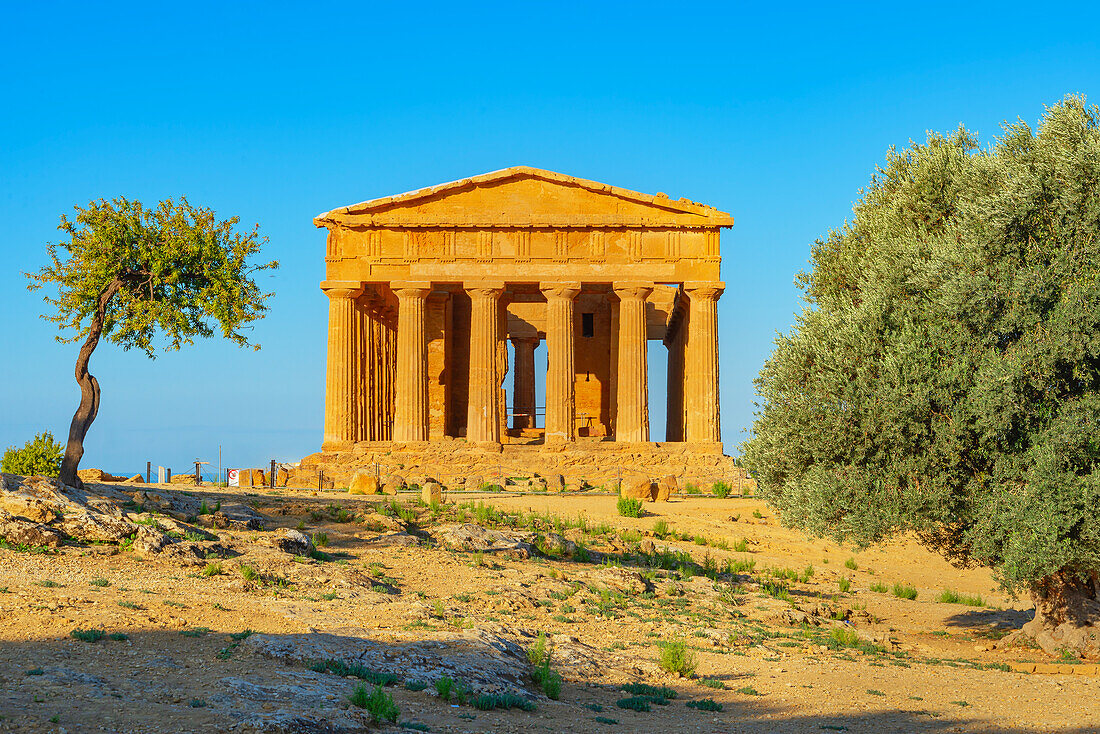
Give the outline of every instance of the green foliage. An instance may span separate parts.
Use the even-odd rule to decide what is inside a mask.
[[[342,677],[355,677],[377,686],[387,686],[392,685],[399,680],[399,676],[392,673],[376,671],[358,662],[349,663],[335,659],[322,659],[310,663],[306,666],[315,672],[326,673]]]
[[[695,701],[690,701],[686,702],[686,706],[697,710],[712,712],[720,712],[723,710],[723,706],[710,698],[706,698]]]
[[[959,604],[970,606],[980,607],[984,606],[984,601],[980,595],[963,595],[949,589],[944,589],[937,598],[937,601],[942,603]]]
[[[719,498],[726,498],[732,493],[732,487],[727,483],[723,481],[718,481],[713,484],[712,489],[714,495]]]
[[[391,696],[383,690],[382,685],[377,685],[371,690],[364,684],[358,684],[353,693],[349,698],[349,702],[353,705],[368,711],[374,724],[383,721],[395,722],[400,714],[399,709]]]
[[[844,566],[850,570],[855,570],[859,567],[854,557],[850,557],[845,561]]]
[[[698,682],[706,687],[722,690],[726,688],[726,686],[724,682],[718,679],[709,678],[705,678]]]
[[[851,585],[851,581],[848,577],[843,577],[838,580],[838,588],[840,592],[845,593],[849,592]]]
[[[658,663],[661,668],[668,672],[688,676],[693,674],[697,666],[695,654],[688,647],[684,640],[677,639],[661,643]]]
[[[643,507],[643,500],[625,497],[620,497],[617,502],[617,509],[620,516],[637,518],[642,516],[644,512]]]
[[[162,201],[152,209],[122,196],[109,202],[102,199],[77,208],[74,220],[62,215],[59,228],[68,239],[48,246],[50,264],[28,275],[31,290],[56,284],[58,295],[44,298],[52,311],[44,317],[76,335],[58,340],[69,343],[86,335],[99,298],[115,284],[117,290],[106,306],[102,335],[125,349],[137,347],[153,357],[155,332],[163,331],[167,349],[174,350],[198,337],[213,337],[215,322],[224,337],[241,346],[249,344],[241,328],[262,317],[269,294],[263,294],[251,276],[257,272],[278,266],[277,262],[255,264],[250,261],[267,241],[259,235],[258,226],[247,232],[237,232],[238,217],[218,222],[212,209],[192,206],[186,199]]]
[[[547,697],[556,700],[560,697],[562,678],[558,673],[551,668],[551,654],[547,646],[547,639],[545,633],[540,631],[537,641],[527,650],[527,657],[532,666],[531,676],[534,682],[542,688]]]
[[[59,474],[64,450],[62,445],[56,441],[50,431],[44,431],[25,443],[22,449],[12,446],[6,449],[0,462],[0,471],[23,476],[41,475],[55,477]]]
[[[885,593],[889,591],[888,587],[884,584],[880,582],[874,582],[869,585],[869,590],[873,592],[880,593]]]
[[[651,698],[644,696],[635,696],[630,698],[619,699],[615,704],[620,708],[632,710],[639,712],[651,712]]]
[[[94,586],[100,587],[102,588],[110,586],[109,580],[102,578],[93,578],[89,583]]]
[[[517,708],[526,711],[534,711],[537,705],[532,701],[517,695],[508,693],[502,694],[481,694],[477,696],[471,701],[471,705],[480,710],[507,709]]]
[[[895,597],[910,600],[915,600],[919,594],[913,586],[907,584],[895,583],[892,588],[892,592]]]
[[[106,637],[105,631],[100,629],[75,629],[70,632],[70,636],[74,639],[90,643],[98,642]]]
[[[743,455],[764,496],[789,524],[861,546],[909,531],[946,558],[993,567],[1005,588],[1021,589],[1057,574],[1088,580],[1100,571],[1100,277],[1100,110],[1070,95],[1046,111],[1036,131],[1024,122],[1005,124],[1002,137],[983,150],[965,128],[889,154],[855,206],[853,219],[813,246],[811,271],[798,276],[806,304],[792,332],[780,337],[756,384],[763,403]]]
[[[619,690],[633,695],[646,696],[654,698],[673,699],[677,698],[677,692],[672,688],[665,686],[654,686],[643,683],[628,683],[620,686]]]

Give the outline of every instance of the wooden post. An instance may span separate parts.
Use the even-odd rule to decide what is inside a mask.
[[[269,487],[273,489],[276,485],[275,477],[276,465],[275,459],[270,461],[270,466]]]
[[[195,462],[195,486],[201,486],[200,462]]]
[[[151,483],[151,461],[147,461],[146,484]]]

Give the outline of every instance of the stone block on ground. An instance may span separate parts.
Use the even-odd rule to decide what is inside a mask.
[[[382,481],[382,493],[388,495],[395,495],[407,487],[405,479],[401,475],[391,474],[385,476]]]
[[[438,482],[432,481],[426,481],[422,488],[422,500],[427,504],[438,504],[442,503],[442,487]]]
[[[620,492],[621,496],[633,499],[639,499],[647,501],[651,501],[655,498],[654,483],[648,478],[624,478]]]
[[[671,495],[679,491],[676,477],[671,474],[662,478],[656,485],[655,501],[668,501]]]
[[[296,556],[309,556],[315,551],[315,547],[311,539],[305,534],[295,529],[286,529],[281,537],[275,539],[275,546],[280,550],[286,553]]]
[[[470,523],[444,526],[437,529],[435,534],[437,541],[446,548],[471,552],[483,552],[500,553],[514,557],[524,559],[531,557],[536,549],[525,537],[509,535],[497,530]]]
[[[371,495],[380,493],[379,479],[373,472],[363,471],[357,471],[349,484],[349,494],[358,494]]]

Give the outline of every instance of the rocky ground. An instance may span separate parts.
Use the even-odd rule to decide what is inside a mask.
[[[1007,635],[1031,617],[1027,604],[1004,597],[984,570],[958,570],[909,542],[857,553],[781,527],[759,500],[674,495],[671,502],[646,503],[643,518],[619,517],[615,497],[600,493],[448,493],[441,504],[425,505],[414,492],[391,497],[291,489],[243,491],[212,487],[90,484],[84,493],[4,474],[0,508],[0,710],[0,731],[227,732],[336,732],[364,730],[456,732],[1089,731],[1100,729],[1099,679],[1094,666],[1056,660]],[[359,686],[378,701],[391,696],[397,710],[379,705],[380,722],[351,700]],[[550,665],[535,666],[540,648],[547,649]],[[959,601],[939,601],[945,589],[956,592]]]

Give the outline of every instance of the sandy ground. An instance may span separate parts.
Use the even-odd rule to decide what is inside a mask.
[[[144,560],[110,546],[68,547],[49,555],[0,550],[0,731],[328,731],[322,714],[297,727],[262,723],[294,703],[278,694],[303,668],[265,655],[238,634],[247,630],[276,637],[353,629],[380,639],[506,628],[570,639],[608,656],[606,662],[574,675],[563,659],[564,688],[555,702],[530,689],[538,705],[536,711],[483,711],[442,701],[433,692],[388,688],[401,712],[398,720],[434,732],[719,732],[1100,731],[1100,678],[1010,673],[1003,668],[1015,662],[1051,660],[1036,649],[995,646],[997,639],[1029,619],[1028,603],[1004,596],[985,570],[960,570],[909,542],[857,552],[781,527],[759,500],[682,497],[672,502],[647,504],[645,518],[619,517],[614,496],[601,495],[452,494],[437,513],[416,506],[415,494],[397,498],[417,516],[411,529],[423,536],[457,517],[454,503],[484,502],[502,510],[584,521],[587,531],[572,526],[564,535],[644,575],[653,592],[607,594],[598,583],[603,566],[556,558],[519,559],[446,550],[427,542],[408,546],[380,544],[385,532],[364,519],[390,498],[290,490],[259,493],[205,487],[186,490],[211,502],[242,499],[268,518],[264,531],[218,531],[223,547],[231,550],[214,573],[160,559]],[[689,553],[700,569],[716,564],[714,578],[679,570],[637,568],[633,553],[650,542]],[[293,526],[328,536],[324,560],[292,559],[269,549],[270,539]],[[619,708],[620,684],[633,680],[674,688],[678,697],[645,713]],[[658,669],[659,642],[683,639],[697,660],[694,676],[678,676]],[[831,622],[812,612],[823,607],[850,614],[851,627],[875,645],[829,646]],[[328,705],[344,709],[357,680],[321,675]],[[784,582],[790,601],[764,593],[769,569],[791,569],[802,578]],[[982,597],[983,606],[940,603],[935,598],[945,589]],[[71,638],[72,630],[93,628],[127,636],[90,643]],[[870,587],[912,584],[918,595],[910,601]],[[241,578],[242,563],[278,582],[254,583]],[[688,540],[652,537],[659,519]],[[685,703],[709,698],[723,706],[717,713],[689,708]],[[755,561],[753,570],[722,574],[726,561]],[[811,612],[808,625],[790,617],[796,609]],[[839,592],[841,578],[851,579],[850,592]],[[347,517],[337,518],[332,505],[346,509]]]

